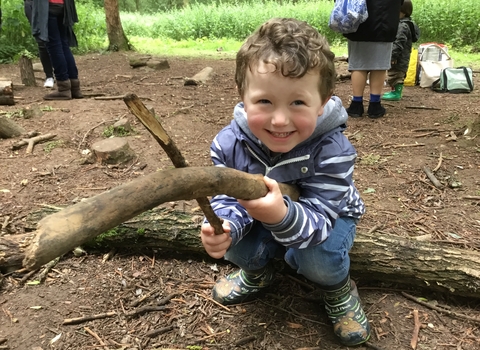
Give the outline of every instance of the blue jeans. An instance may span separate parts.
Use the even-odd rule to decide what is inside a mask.
[[[69,45],[67,28],[63,25],[64,15],[63,6],[50,4],[48,22],[48,36],[49,40],[47,43],[47,48],[54,71],[55,76],[57,81],[63,81],[71,79],[78,79],[78,72],[75,60]]]
[[[303,249],[287,248],[275,241],[270,231],[266,230],[261,223],[256,222],[249,233],[235,246],[230,248],[225,255],[225,259],[237,265],[244,270],[258,270],[265,266],[271,259],[283,255],[285,260],[291,267],[311,281],[323,287],[335,286],[344,281],[349,274],[350,264],[349,252],[352,247],[356,232],[356,219],[341,216],[337,221],[328,239],[321,244]]]

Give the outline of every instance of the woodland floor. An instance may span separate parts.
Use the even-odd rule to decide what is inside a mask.
[[[48,274],[42,284],[35,284],[39,276],[7,275],[0,289],[0,349],[269,349],[345,349],[336,340],[321,305],[308,298],[312,288],[299,277],[279,271],[276,285],[262,298],[242,305],[225,308],[211,302],[210,291],[215,280],[234,268],[221,262],[155,251],[124,250],[103,262],[103,252],[88,251],[78,256],[67,253]],[[365,118],[349,120],[346,134],[357,149],[359,156],[355,174],[356,184],[367,205],[367,213],[360,223],[359,230],[393,234],[405,237],[431,235],[427,239],[451,243],[472,250],[480,249],[480,127],[472,122],[480,117],[479,90],[463,95],[440,94],[416,87],[405,87],[403,101],[386,103],[387,116],[378,120]],[[15,88],[16,106],[0,106],[0,115],[8,115],[28,131],[57,134],[53,140],[35,146],[32,155],[25,155],[25,147],[12,152],[11,145],[19,139],[0,139],[0,235],[25,233],[27,215],[46,206],[70,205],[146,174],[173,167],[155,140],[129,111],[122,99],[100,100],[91,97],[80,100],[47,102],[41,99],[47,91],[41,86]],[[168,58],[170,69],[157,71],[147,68],[131,69],[126,54],[115,53],[103,55],[94,54],[76,57],[84,93],[90,95],[122,96],[134,92],[159,116],[163,125],[192,166],[210,166],[209,147],[215,134],[231,120],[233,107],[239,99],[234,86],[234,60]],[[480,349],[480,323],[452,317],[407,299],[396,286],[382,287],[358,279],[361,297],[373,328],[371,341],[358,349],[409,350],[415,323],[413,310],[418,310],[420,328],[417,349]],[[127,117],[135,131],[126,137],[138,157],[120,167],[84,163],[82,152],[104,138],[106,129],[122,117]],[[480,315],[479,299],[466,304],[447,296],[416,294],[450,309],[478,319]],[[214,68],[214,76],[205,85],[184,86],[182,77],[190,77],[208,66]],[[132,303],[150,294],[138,308],[166,298],[164,310],[128,316],[136,309]],[[0,65],[0,76],[20,85],[19,68],[15,65]],[[65,319],[110,312],[116,315],[73,325],[63,325]],[[336,93],[348,106],[350,95],[350,80],[338,81]],[[24,107],[41,108],[42,114],[25,120],[19,112]],[[422,169],[427,165],[442,183],[441,189],[435,188]],[[164,328],[162,333],[153,337],[149,332]],[[339,63],[339,73],[345,73],[345,63]],[[194,207],[186,203],[183,207],[187,212]],[[480,86],[480,79],[475,77],[476,86]],[[41,85],[41,73],[36,73]]]

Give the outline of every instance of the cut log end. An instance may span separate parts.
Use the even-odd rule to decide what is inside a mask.
[[[92,147],[92,149],[98,162],[109,164],[119,164],[127,162],[135,157],[135,153],[130,147],[126,139],[122,138],[111,138],[97,142]]]
[[[12,81],[0,81],[0,105],[13,105],[15,104],[14,99],[13,89],[13,85]]]

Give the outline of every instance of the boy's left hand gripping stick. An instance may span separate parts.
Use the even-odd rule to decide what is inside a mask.
[[[182,154],[161,124],[135,94],[127,94],[123,99],[129,109],[142,123],[162,147],[169,157],[176,168],[188,167],[188,164]],[[222,219],[219,218],[214,212],[207,197],[203,197],[201,198],[196,198],[196,200],[210,224],[214,228],[215,234],[223,234]]]

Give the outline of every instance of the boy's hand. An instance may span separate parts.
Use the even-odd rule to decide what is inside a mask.
[[[282,221],[287,212],[287,208],[284,202],[283,197],[278,184],[275,180],[271,179],[264,175],[264,181],[269,190],[269,192],[263,197],[253,200],[237,200],[248,212],[251,216],[257,220],[267,224],[276,224]]]
[[[224,220],[222,225],[224,233],[219,235],[215,235],[213,227],[209,224],[203,224],[201,228],[201,237],[202,243],[207,253],[212,257],[218,259],[222,258],[225,254],[227,250],[231,245],[232,239],[230,235],[230,231],[231,231],[229,222]]]

